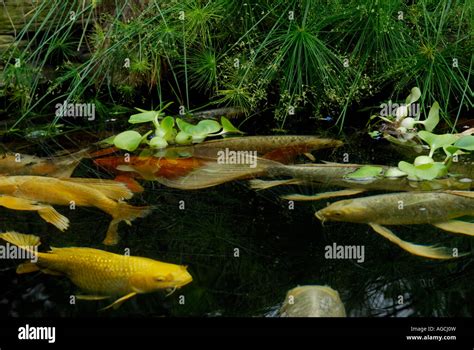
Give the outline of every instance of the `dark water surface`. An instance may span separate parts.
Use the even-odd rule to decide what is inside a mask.
[[[77,301],[75,305],[70,305],[70,296],[80,291],[66,278],[36,273],[15,275],[16,261],[0,261],[0,315],[7,317],[91,316],[95,317],[134,316],[152,317],[173,316],[273,316],[290,288],[306,284],[329,285],[339,292],[349,316],[472,316],[474,312],[474,267],[472,255],[452,261],[435,261],[410,255],[372,231],[369,226],[345,223],[326,223],[323,227],[313,213],[336,199],[313,202],[297,202],[294,209],[290,209],[287,201],[279,200],[279,195],[293,193],[311,194],[335,188],[285,187],[257,192],[250,190],[246,181],[239,181],[200,191],[184,191],[168,188],[152,182],[144,182],[145,192],[134,197],[132,204],[157,206],[147,218],[135,220],[131,227],[121,223],[119,245],[107,248],[101,244],[111,218],[97,209],[80,207],[73,211],[63,207],[56,208],[71,220],[70,229],[63,233],[41,220],[36,213],[17,212],[0,207],[0,229],[38,235],[42,238],[41,252],[51,247],[91,247],[121,253],[128,248],[131,255],[146,257],[172,263],[187,265],[195,281],[167,297],[165,292],[137,296],[116,310],[97,311],[111,301]],[[412,242],[457,247],[463,252],[472,252],[472,238],[447,233],[428,225],[391,227],[402,238]],[[314,152],[318,160],[340,161],[344,153],[350,153],[350,162],[388,163],[400,155],[388,155],[387,149],[379,145],[372,149],[365,143],[350,143],[337,151]],[[365,248],[365,261],[325,259],[325,247],[334,243],[341,245],[359,245]],[[73,176],[106,176],[85,160]]]

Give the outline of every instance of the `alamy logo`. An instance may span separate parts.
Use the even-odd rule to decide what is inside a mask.
[[[6,245],[0,245],[0,259],[14,259],[29,260],[33,263],[37,263],[37,246],[19,247],[6,243]]]
[[[55,115],[58,117],[72,117],[76,118],[77,117],[87,118],[87,120],[91,121],[95,119],[95,104],[91,103],[69,103],[67,100],[62,103],[63,104],[59,103],[55,105],[56,110]]]
[[[25,327],[19,327],[18,332],[18,339],[23,340],[48,340],[49,343],[55,343],[55,327],[41,327],[31,326],[28,324],[26,324]]]
[[[257,165],[257,151],[235,151],[225,148],[225,150],[219,150],[217,153],[218,158],[217,159],[217,164],[248,164],[250,168],[255,168]]]
[[[403,104],[393,103],[391,101],[388,103],[384,103],[380,105],[381,110],[380,111],[380,116],[386,117],[391,116],[395,116],[398,118],[403,118],[408,116],[410,117],[414,117],[418,116],[419,112],[419,103],[414,103],[407,105]]]
[[[337,245],[337,243],[333,243],[333,245],[329,245],[325,247],[325,259],[356,259],[358,263],[363,263],[365,260],[365,246],[347,245]]]

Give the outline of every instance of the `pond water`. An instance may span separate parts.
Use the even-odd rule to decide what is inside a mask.
[[[293,208],[279,195],[293,193],[309,194],[334,189],[302,186],[287,186],[256,192],[248,187],[248,181],[238,181],[203,190],[185,191],[165,187],[157,183],[143,182],[145,193],[136,195],[131,202],[138,205],[153,204],[156,209],[146,218],[135,220],[132,226],[120,225],[120,244],[109,248],[101,244],[111,218],[95,208],[56,208],[70,219],[71,227],[63,233],[41,220],[36,213],[20,212],[0,208],[1,229],[39,235],[42,241],[40,251],[51,247],[92,247],[122,254],[128,249],[130,254],[188,266],[194,282],[169,295],[158,293],[140,295],[125,303],[119,309],[98,312],[108,301],[78,301],[71,305],[70,297],[79,291],[67,278],[37,273],[18,275],[14,272],[18,261],[0,261],[0,314],[9,317],[101,317],[132,316],[150,317],[173,316],[275,316],[288,290],[298,285],[327,285],[338,291],[349,316],[472,316],[474,312],[474,267],[472,255],[449,261],[435,261],[410,255],[372,231],[369,226],[349,223],[322,223],[314,217],[314,212],[335,199],[312,202],[296,202]],[[380,163],[389,164],[400,157],[384,145],[359,137],[351,137],[343,147],[335,151],[314,152],[317,160],[340,161],[344,153],[348,153],[352,163]],[[446,233],[428,225],[412,226],[394,226],[392,230],[408,241],[459,248],[462,252],[472,252],[470,237]],[[325,248],[334,244],[364,247],[364,259],[326,259]],[[75,170],[74,177],[109,177],[86,160]]]

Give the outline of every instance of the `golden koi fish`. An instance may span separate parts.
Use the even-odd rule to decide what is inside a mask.
[[[345,309],[337,291],[327,286],[306,285],[308,286],[299,286],[288,291],[283,305],[280,310],[280,317],[346,317]]]
[[[36,247],[40,245],[40,238],[36,236],[10,232],[0,234],[0,238],[25,250],[35,255],[36,263],[29,262],[19,265],[16,272],[21,274],[40,270],[45,273],[55,275],[62,275],[66,276],[87,295],[78,295],[77,299],[92,300],[99,300],[114,297],[120,297],[105,309],[112,307],[117,308],[125,301],[138,294],[148,293],[166,289],[174,289],[179,288],[191,282],[193,277],[187,272],[187,267],[163,262],[143,257],[120,255],[96,249],[76,247],[60,248],[52,248],[48,253],[38,252]]]
[[[440,192],[411,192],[387,194],[338,201],[315,213],[316,217],[322,221],[338,221],[368,224],[378,233],[397,245],[413,254],[436,259],[447,259],[454,257],[446,248],[418,245],[404,241],[382,225],[396,225],[431,224],[446,231],[474,236],[474,224],[454,219],[462,216],[474,216],[474,192],[449,190]]]
[[[104,243],[110,245],[118,243],[118,226],[121,221],[128,223],[138,217],[145,217],[150,211],[150,207],[134,207],[122,201],[132,197],[132,192],[122,183],[110,180],[72,178],[64,179],[36,176],[0,176],[0,205],[14,210],[35,210],[44,220],[53,224],[61,230],[67,229],[69,221],[52,207],[43,203],[55,205],[70,205],[72,201],[77,206],[85,206],[96,207],[112,216],[112,220],[109,226]]]

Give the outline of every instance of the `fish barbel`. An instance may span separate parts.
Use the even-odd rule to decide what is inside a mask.
[[[339,201],[331,204],[327,207],[316,212],[315,216],[323,222],[328,221],[339,221],[357,223],[364,223],[370,225],[375,231],[395,244],[413,254],[436,259],[448,259],[460,256],[446,248],[419,245],[404,241],[382,225],[396,225],[429,224],[446,231],[474,236],[474,224],[456,219],[461,217],[474,215],[474,192],[466,191],[447,190],[440,192],[410,192],[386,194]]]
[[[145,216],[150,212],[150,207],[134,207],[124,202],[125,199],[130,199],[134,194],[122,183],[109,180],[74,178],[61,179],[49,177],[35,176],[0,176],[0,205],[17,210],[38,210],[25,208],[28,204],[35,205],[44,203],[69,206],[72,202],[77,206],[84,206],[95,207],[111,215],[112,219],[103,244],[116,244],[118,240],[118,224],[122,221],[129,223],[136,218]],[[65,229],[61,223],[68,219],[50,207],[53,211],[54,217],[47,219],[42,216],[46,221],[51,222],[61,229]],[[56,219],[61,222],[56,224]]]
[[[44,253],[35,251],[31,248],[40,246],[40,238],[33,235],[27,235],[14,232],[0,233],[0,238],[25,250],[29,250],[37,257],[37,261],[25,263],[18,266],[17,273],[26,273],[40,270],[45,273],[55,275],[62,275],[66,276],[87,295],[78,295],[78,299],[95,300],[106,299],[112,297],[120,297],[108,307],[117,307],[126,300],[138,294],[154,292],[165,289],[177,289],[191,282],[192,277],[187,270],[186,266],[171,264],[143,257],[120,255],[96,249],[79,247],[55,248],[51,247],[51,251]]]

